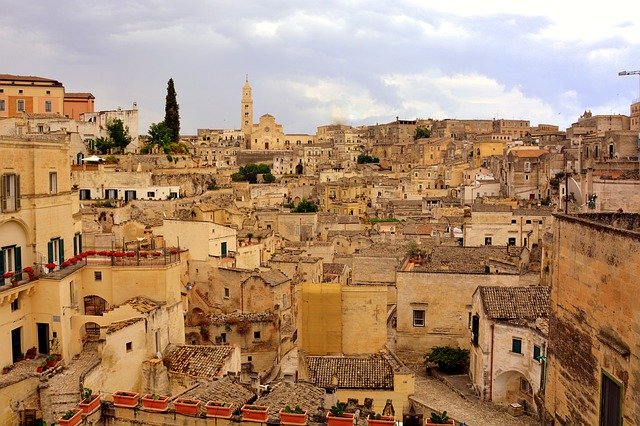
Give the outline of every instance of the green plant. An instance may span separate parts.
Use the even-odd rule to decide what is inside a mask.
[[[62,417],[64,420],[68,420],[72,418],[76,413],[76,411],[74,410],[69,410],[65,412]]]
[[[440,415],[436,414],[435,412],[431,412],[431,422],[437,424],[446,424],[449,422],[449,418],[446,411],[442,411],[444,412]]]
[[[370,419],[375,420],[380,420],[382,419],[382,415],[379,413],[371,412],[369,416]]]
[[[342,403],[338,401],[337,401],[335,405],[333,405],[330,409],[330,413],[335,416],[342,416],[346,407],[346,403]]]
[[[469,358],[469,350],[465,349],[446,346],[441,346],[432,348],[431,352],[425,356],[425,366],[429,363],[435,363],[441,371],[449,374],[462,372],[468,366]]]
[[[294,406],[296,407],[292,409],[289,405],[286,405],[284,409],[285,414],[286,413],[297,414],[303,414],[304,412],[304,410],[298,405]]]
[[[85,402],[89,402],[92,398],[93,394],[91,389],[83,386],[82,397]]]
[[[49,361],[53,361],[57,359],[57,358],[55,354],[51,354],[47,356],[46,360]]]
[[[160,398],[160,396],[159,395],[154,393],[154,394],[151,395],[151,399],[155,400],[159,400]]]

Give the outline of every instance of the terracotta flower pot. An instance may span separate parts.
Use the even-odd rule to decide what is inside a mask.
[[[264,406],[252,405],[244,404],[241,410],[242,412],[242,417],[243,421],[260,422],[265,423],[268,417],[268,406]]]
[[[381,416],[381,418],[379,419],[372,419],[370,416],[367,420],[367,425],[370,426],[391,426],[395,424],[395,420],[393,416]]]
[[[212,401],[208,401],[205,405],[206,413],[207,417],[212,417],[223,418],[227,419],[231,417],[234,410],[233,404],[226,403],[222,402]]]
[[[165,411],[168,409],[168,405],[169,397],[167,396],[160,396],[156,395],[158,398],[154,398],[152,394],[146,394],[142,399],[143,407],[146,409],[156,411]]]
[[[120,407],[133,408],[137,406],[139,401],[140,394],[138,393],[123,391],[117,391],[113,393],[114,405]]]
[[[87,401],[88,400],[82,400],[79,404],[80,409],[81,409],[84,414],[89,414],[97,410],[100,405],[100,396],[99,394],[97,395],[92,395],[91,399]]]
[[[174,402],[175,411],[181,414],[196,416],[199,412],[201,402],[199,400],[184,398],[177,398]]]
[[[82,410],[78,409],[74,409],[76,410],[69,410],[71,411],[75,411],[75,413],[69,419],[65,419],[62,417],[58,418],[57,423],[61,426],[74,426],[79,424],[82,420]]]
[[[448,419],[446,423],[443,424],[455,425],[455,420],[450,418],[451,419]],[[427,425],[435,425],[439,423],[433,423],[430,418],[428,418],[425,423]],[[440,424],[442,424],[441,422]]]
[[[283,410],[279,412],[280,419],[280,423],[284,425],[306,425],[307,421],[307,412],[305,411],[302,413],[288,413]]]
[[[345,413],[340,416],[336,416],[329,412],[327,414],[327,426],[353,426],[353,419],[354,415],[351,413]]]

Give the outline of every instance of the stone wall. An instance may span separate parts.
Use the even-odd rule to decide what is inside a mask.
[[[557,214],[554,235],[554,272],[552,283],[549,343],[548,383],[545,399],[546,409],[558,424],[599,424],[602,377],[605,373],[622,387],[623,424],[640,424],[640,400],[636,397],[640,391],[640,364],[636,350],[640,341],[640,318],[637,313],[640,302],[640,233],[616,228],[606,224],[613,223],[614,215],[607,220],[606,216],[590,215],[579,218]],[[617,216],[619,223],[638,223],[638,214]],[[584,218],[598,219],[602,222],[587,222]]]

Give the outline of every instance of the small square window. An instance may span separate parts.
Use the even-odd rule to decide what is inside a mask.
[[[147,197],[150,198],[155,198],[155,193],[156,192],[150,191],[148,192],[147,193]]]
[[[522,352],[522,340],[519,338],[513,338],[512,341],[512,352],[515,353],[521,354]]]
[[[511,224],[516,224],[517,222],[517,220],[516,219],[512,219],[511,222]]]
[[[254,331],[253,333],[254,341],[257,341],[261,339],[261,332],[259,331]]]
[[[230,289],[228,288],[224,288],[224,298],[228,299],[229,297],[230,299]]]
[[[47,89],[46,94],[50,95],[48,94],[51,94],[51,92],[52,91],[48,90]]]
[[[248,356],[247,358],[248,362],[251,362],[252,360],[252,356]]]
[[[485,237],[485,241],[484,245],[487,246],[493,245],[492,244],[492,237]]]
[[[515,246],[516,244],[516,239],[515,237],[512,237],[508,238],[508,245],[512,245]]]
[[[23,90],[21,89],[19,89],[18,93],[21,94],[23,93]]]
[[[225,333],[221,333],[220,338],[220,339],[222,343],[226,343],[227,339],[226,341],[227,334]]]
[[[94,280],[97,281],[101,281],[102,279],[102,272],[100,271],[94,271]]]
[[[20,307],[19,303],[19,299],[17,298],[11,302],[11,310],[12,312],[18,310]]]
[[[534,345],[533,354],[533,359],[537,361],[540,361],[541,353],[541,347],[537,345]]]
[[[425,325],[425,311],[423,310],[413,310],[413,326],[416,327],[424,327]]]
[[[131,352],[132,350],[132,342],[127,342],[126,345],[126,350],[127,352]]]
[[[525,224],[526,222],[526,224],[530,224],[533,222],[530,220],[526,220]]]

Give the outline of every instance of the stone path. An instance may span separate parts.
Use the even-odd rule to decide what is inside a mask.
[[[453,418],[470,426],[492,426],[496,425],[515,426],[533,426],[540,424],[532,418],[527,416],[514,417],[510,415],[501,407],[474,397],[464,398],[438,379],[426,376],[423,366],[410,366],[416,373],[415,400],[433,409],[441,412],[445,410]],[[425,418],[431,414],[424,412]]]
[[[70,362],[63,371],[53,376],[48,381],[41,383],[40,397],[44,420],[50,424],[57,420],[58,417],[68,410],[75,408],[80,400],[81,396],[81,383],[82,379],[86,373],[99,364],[100,360],[98,353],[93,346],[87,346],[84,351]]]

